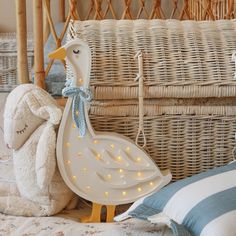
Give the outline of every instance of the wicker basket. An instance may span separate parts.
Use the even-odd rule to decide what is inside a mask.
[[[233,159],[232,152],[236,144],[234,139],[236,131],[236,109],[234,96],[236,96],[235,63],[231,61],[232,54],[236,47],[236,20],[203,22],[168,20],[152,20],[122,21],[106,20],[104,21],[93,21],[75,22],[71,25],[68,40],[78,37],[87,42],[91,48],[92,54],[91,86],[94,96],[90,111],[90,117],[95,130],[102,131],[117,132],[125,135],[135,141],[139,126],[138,85],[134,80],[138,71],[138,64],[133,57],[139,49],[144,52],[144,117],[144,130],[147,141],[147,150],[150,155],[157,163],[161,169],[170,168],[173,175],[173,180],[180,179],[214,167],[224,165]],[[70,65],[68,65],[67,75],[72,76]]]
[[[236,48],[236,20],[202,21],[154,20],[136,20],[132,21],[126,20],[112,20],[94,21],[75,21],[70,27],[70,33],[68,38],[79,37],[88,43],[92,52],[91,86],[95,88],[95,98],[100,99],[130,99],[137,98],[138,94],[138,89],[137,84],[134,79],[138,71],[137,61],[133,59],[138,50],[142,50],[144,54],[144,70],[145,98],[187,97],[227,97],[236,95],[236,79],[234,79],[235,67],[235,63],[231,60],[233,52]]]
[[[1,33],[0,36],[0,91],[9,91],[13,89],[18,83],[17,78],[17,49],[16,34],[14,33]],[[33,63],[34,56],[33,45],[33,41],[31,36],[30,35],[27,41],[28,45],[27,44],[28,50],[28,63],[29,73],[30,73]]]
[[[145,108],[144,125],[147,142],[146,150],[161,169],[170,169],[172,173],[174,181],[207,170],[207,169],[226,164],[233,159],[233,155],[232,151],[236,144],[234,139],[236,130],[236,107],[214,107],[208,106],[204,107],[198,106],[162,106],[145,104]],[[138,116],[138,105],[122,105],[114,102],[104,104],[100,103],[92,106],[90,112],[90,117],[94,128],[98,131],[118,132],[134,140],[137,134],[139,121]]]

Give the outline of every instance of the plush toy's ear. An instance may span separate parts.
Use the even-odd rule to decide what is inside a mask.
[[[32,113],[36,116],[47,121],[45,126],[39,139],[36,152],[36,173],[38,186],[42,189],[48,186],[51,181],[55,171],[56,161],[55,157],[56,141],[56,134],[53,125],[59,124],[62,115],[62,111],[57,105],[55,101],[48,93],[41,89],[38,88],[31,91],[25,96],[25,100],[29,107]]]
[[[37,182],[38,186],[42,189],[48,187],[49,183],[50,184],[55,172],[56,162],[56,157],[55,159],[56,153],[56,134],[54,128],[52,124],[47,124],[44,129],[41,135],[37,146],[36,155],[36,161],[35,165]]]
[[[60,121],[62,116],[62,112],[61,110],[51,96],[41,89],[36,89],[26,95],[25,99],[30,109],[34,115],[48,121],[53,124],[55,125],[59,124]]]

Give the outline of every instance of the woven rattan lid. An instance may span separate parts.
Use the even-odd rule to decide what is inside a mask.
[[[16,53],[17,51],[17,42],[16,33],[0,33],[0,53]],[[29,52],[33,52],[34,48],[33,41],[33,33],[29,33],[27,36],[27,51]]]
[[[138,94],[138,83],[133,80],[138,72],[138,64],[134,57],[138,50],[142,50],[144,57],[144,94],[145,98],[178,97],[182,98],[189,97],[228,97],[236,95],[235,63],[232,59],[233,50],[236,50],[236,20],[202,21],[154,20],[105,20],[101,21],[77,21],[71,24],[69,38],[79,37],[88,43],[92,51],[92,58],[91,85],[94,90],[95,98],[104,99],[122,99],[137,98]]]

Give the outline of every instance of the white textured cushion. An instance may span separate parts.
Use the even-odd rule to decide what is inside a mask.
[[[74,194],[64,183],[56,166],[55,146],[56,144],[56,126],[60,121],[62,111],[55,101],[47,92],[32,84],[20,85],[9,94],[6,101],[4,112],[4,138],[8,145],[14,150],[13,154],[14,172],[16,183],[0,186],[0,212],[7,214],[29,216],[45,216],[52,215],[64,209],[67,205],[71,206],[70,201],[74,200]]]
[[[8,96],[8,93],[0,93],[0,211],[5,213],[5,209],[9,208],[10,203],[15,200],[12,196],[15,196],[19,194],[18,191],[16,184],[13,165],[12,156],[12,151],[6,147],[4,140],[3,125],[3,113],[7,96]]]
[[[236,214],[236,161],[228,165],[213,169],[208,171],[174,183],[147,197],[138,202],[128,211],[128,215],[138,218],[149,220],[150,222],[160,224],[166,224],[172,229],[175,236],[187,236],[191,235],[196,236],[224,236],[222,235],[232,236],[236,236],[236,226],[235,222]]]
[[[8,156],[11,155],[11,150],[6,148],[6,146],[4,142],[3,124],[3,116],[4,110],[6,99],[8,95],[8,93],[0,93],[0,163],[2,159],[3,160],[9,159],[8,158]],[[1,171],[0,174],[1,176]]]

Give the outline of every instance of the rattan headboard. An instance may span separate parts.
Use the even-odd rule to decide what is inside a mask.
[[[91,0],[86,1],[80,0],[71,0],[71,8],[70,8],[73,13],[74,18],[81,20],[86,20],[93,19],[97,20],[108,19],[138,19],[142,18],[149,19],[166,19],[173,18],[183,20],[183,19],[200,20],[213,20],[217,19],[230,18],[234,17],[234,0],[166,0],[164,1],[158,0]],[[61,19],[66,19],[66,0],[60,0],[60,11]]]

